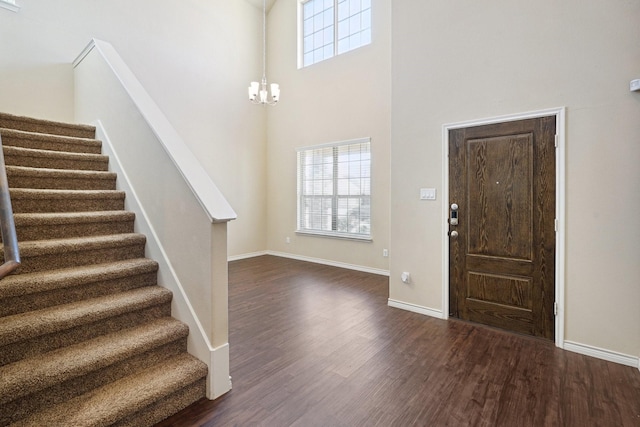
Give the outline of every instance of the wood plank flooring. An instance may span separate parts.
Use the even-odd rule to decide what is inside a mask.
[[[230,335],[232,391],[214,401],[202,400],[156,426],[518,426],[640,426],[640,372],[636,369],[557,349],[552,343],[455,320],[445,321],[388,307],[388,277],[270,256],[263,256],[229,263]]]

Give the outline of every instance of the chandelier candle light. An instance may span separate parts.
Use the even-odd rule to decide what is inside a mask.
[[[276,105],[279,100],[280,94],[279,84],[273,83],[270,85],[271,93],[271,100],[268,99],[268,92],[267,88],[268,86],[266,76],[266,0],[263,0],[263,70],[262,81],[260,82],[253,81],[248,88],[249,100],[255,104],[259,104]]]

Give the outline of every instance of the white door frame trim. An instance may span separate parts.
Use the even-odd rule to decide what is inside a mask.
[[[443,220],[442,247],[443,252],[442,317],[446,320],[449,316],[449,254],[448,219],[450,202],[449,197],[449,164],[448,160],[449,130],[476,126],[550,116],[556,116],[556,133],[557,137],[556,160],[556,218],[557,222],[555,264],[555,295],[557,307],[557,314],[555,318],[555,345],[563,349],[565,325],[565,279],[565,203],[566,199],[565,186],[566,181],[565,154],[565,121],[566,107],[559,107],[550,109],[540,110],[517,114],[446,124],[442,125],[443,157],[443,192],[442,215]]]

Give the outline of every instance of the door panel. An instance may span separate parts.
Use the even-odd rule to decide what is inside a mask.
[[[532,218],[530,207],[532,199],[532,135],[517,135],[467,141],[467,204],[470,212],[475,214],[466,218],[468,226],[468,255],[480,255],[531,260]]]
[[[553,304],[555,300],[554,268],[555,258],[555,116],[452,130],[449,135],[450,202],[458,205],[458,225],[450,224],[450,231],[456,231],[459,235],[450,239],[450,315],[464,319],[550,339],[554,338]]]
[[[468,277],[468,298],[500,304],[507,305],[530,310],[532,309],[532,286],[531,279],[527,278],[510,276],[502,276],[473,272],[469,272]]]

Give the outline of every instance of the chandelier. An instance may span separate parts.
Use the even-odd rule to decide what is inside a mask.
[[[266,0],[263,0],[263,73],[261,82],[253,81],[248,88],[249,99],[253,104],[274,105],[279,101],[280,92],[279,85],[275,83],[271,83],[270,87],[271,91],[271,99],[269,99],[268,87],[266,76]]]

